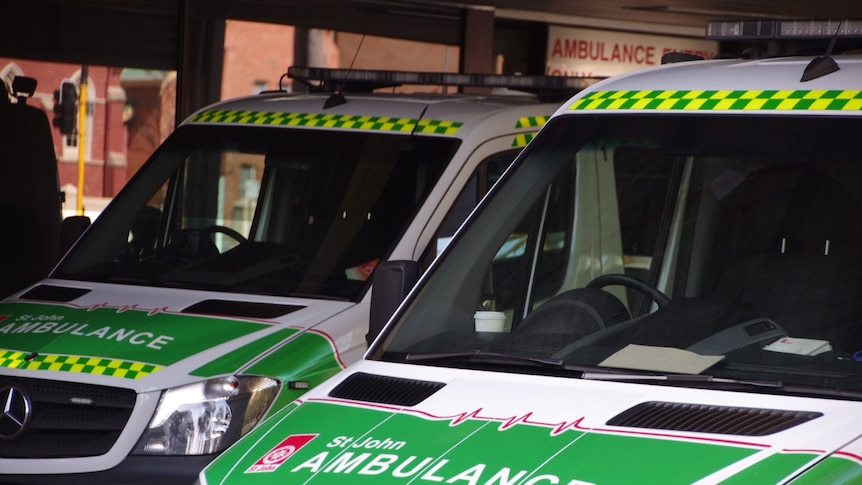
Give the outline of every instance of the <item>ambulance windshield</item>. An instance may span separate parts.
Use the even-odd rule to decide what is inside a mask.
[[[377,263],[386,257],[458,148],[458,139],[398,134],[211,125],[180,127],[101,215],[53,276],[81,280],[280,295],[306,295],[348,300],[360,298]]]
[[[856,145],[862,119],[815,116],[663,115],[558,117],[546,126],[456,239],[372,355],[376,359],[458,366],[473,366],[478,359],[427,359],[422,356],[480,353],[526,357],[602,371],[713,375],[734,379],[760,379],[792,385],[862,392],[862,185],[862,154]]]

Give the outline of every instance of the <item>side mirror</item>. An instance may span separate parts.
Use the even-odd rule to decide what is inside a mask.
[[[62,257],[70,249],[89,226],[91,222],[89,217],[85,216],[71,216],[62,220],[60,228],[59,257]]]
[[[385,325],[412,288],[418,281],[421,272],[419,264],[414,261],[402,260],[386,261],[378,265],[374,272],[370,312],[369,329],[366,339],[369,346],[379,334]]]

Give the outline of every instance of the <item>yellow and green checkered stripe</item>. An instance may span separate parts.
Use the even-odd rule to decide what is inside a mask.
[[[728,91],[708,90],[643,90],[641,91],[605,91],[593,92],[573,103],[568,109],[573,110],[641,110],[726,111],[765,110],[772,111],[855,111],[862,110],[862,90],[732,90]]]
[[[540,128],[546,124],[549,118],[548,116],[535,116],[531,117],[523,117],[518,119],[515,128],[517,129],[532,128]],[[536,133],[532,132],[533,133],[528,133],[516,135],[512,143],[511,147],[524,147],[535,137]]]
[[[163,367],[144,363],[102,358],[51,354],[39,354],[28,360],[28,353],[14,350],[0,350],[0,367],[23,370],[37,370],[67,372],[81,374],[101,375],[136,380],[164,369]]]
[[[369,116],[344,115],[332,114],[282,113],[228,110],[212,110],[197,114],[189,121],[197,123],[219,123],[306,127],[317,128],[333,128],[350,130],[395,132],[408,133],[414,132],[424,134],[455,135],[464,123],[451,121]]]
[[[549,116],[534,116],[532,117],[522,117],[517,120],[515,128],[519,129],[528,128],[539,128],[546,124],[548,120]]]

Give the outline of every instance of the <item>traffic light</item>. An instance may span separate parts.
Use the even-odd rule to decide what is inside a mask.
[[[78,99],[78,93],[76,85],[73,81],[63,81],[61,84],[61,90],[54,90],[54,108],[55,116],[53,120],[53,125],[59,129],[61,134],[66,135],[71,135],[75,134],[77,121],[78,107],[77,103]]]

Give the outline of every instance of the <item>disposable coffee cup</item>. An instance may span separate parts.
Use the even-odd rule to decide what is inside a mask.
[[[505,313],[494,311],[477,311],[474,316],[476,332],[503,332],[506,319]]]

